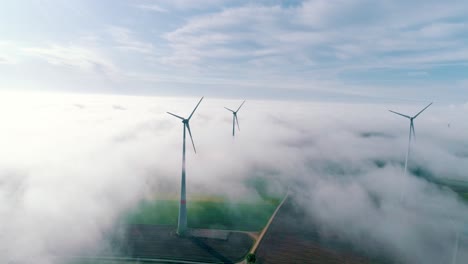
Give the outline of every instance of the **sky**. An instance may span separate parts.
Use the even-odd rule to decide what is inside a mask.
[[[0,90],[45,91],[85,93],[170,96],[208,96],[220,98],[246,98],[288,100],[325,100],[332,101],[361,100],[372,101],[393,100],[434,101],[447,104],[468,102],[468,81],[466,77],[468,58],[468,3],[462,0],[439,1],[367,0],[309,0],[263,0],[258,1],[216,0],[185,1],[179,0],[130,0],[114,1],[72,0],[66,1],[40,0],[1,0],[0,8]]]

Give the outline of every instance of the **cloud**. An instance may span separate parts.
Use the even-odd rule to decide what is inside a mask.
[[[332,79],[344,72],[363,71],[378,68],[406,67],[411,68],[429,68],[438,63],[450,63],[465,61],[464,33],[463,23],[435,22],[455,19],[468,7],[460,2],[452,6],[443,5],[435,1],[424,2],[424,8],[418,3],[395,2],[389,3],[376,3],[369,1],[343,1],[333,2],[319,0],[315,1],[305,1],[293,6],[273,5],[262,2],[229,7],[193,17],[188,19],[186,24],[165,35],[173,51],[164,61],[182,65],[191,64],[200,65],[219,62],[236,68],[240,63],[250,70],[263,71],[267,69],[278,74],[286,72],[293,75],[299,67],[312,75],[317,69],[327,73]],[[420,12],[421,9],[442,10],[436,13],[432,12]]]
[[[424,71],[411,71],[413,72],[408,72],[408,76],[417,77],[421,77],[428,76],[429,74],[428,72]]]
[[[117,68],[111,60],[95,49],[82,46],[68,45],[53,44],[43,47],[31,47],[23,48],[22,50],[26,55],[37,57],[44,60],[50,64],[55,65],[75,68],[86,71],[96,71],[108,73],[112,73],[117,71]]]
[[[451,190],[432,184],[426,175],[420,174],[421,168],[437,179],[468,180],[466,157],[456,154],[468,148],[459,142],[466,142],[465,109],[454,110],[448,107],[434,105],[416,120],[417,142],[413,145],[410,161],[411,176],[403,177],[402,169],[407,140],[408,122],[388,113],[388,107],[404,113],[417,112],[419,105],[395,105],[281,102],[248,100],[239,114],[241,131],[233,141],[231,134],[231,116],[222,107],[236,107],[238,101],[206,99],[190,122],[198,154],[189,151],[187,157],[189,197],[198,193],[224,196],[236,201],[261,199],[245,181],[260,175],[272,183],[271,192],[280,195],[290,183],[302,208],[306,210],[308,218],[320,224],[317,228],[338,234],[357,246],[378,254],[383,254],[398,262],[417,263],[441,263],[441,258],[450,257],[455,230],[464,230],[468,218],[467,207]],[[168,98],[89,95],[2,94],[0,101],[0,118],[6,128],[0,138],[0,216],[3,220],[0,234],[1,262],[18,261],[27,262],[33,259],[42,263],[56,263],[56,255],[74,255],[91,248],[102,248],[104,235],[112,230],[120,215],[140,201],[158,195],[175,195],[178,191],[180,168],[181,123],[164,112],[169,111],[182,115],[190,113],[198,98]],[[447,115],[453,119],[450,130],[446,124]],[[460,262],[467,248],[460,246]]]
[[[144,5],[146,4],[136,5],[137,8],[149,11],[152,11],[162,13],[167,13],[168,11],[168,10],[163,8],[158,5],[154,4],[150,4]]]
[[[420,33],[425,36],[428,37],[435,38],[439,38],[450,37],[454,35],[461,34],[465,32],[466,24],[462,23],[434,23],[420,29]]]
[[[137,52],[145,54],[150,54],[154,53],[154,48],[152,43],[140,41],[135,38],[134,33],[130,29],[122,27],[112,26],[108,30],[114,40],[117,44],[117,48],[124,50]]]
[[[148,4],[151,6],[153,5],[162,6],[174,9],[181,10],[201,10],[214,8],[219,7],[221,7],[226,4],[231,2],[234,3],[238,1],[228,0],[202,0],[194,2],[195,1],[173,0],[156,0],[152,2],[158,3],[156,4]]]
[[[242,58],[247,59],[254,54],[263,55],[256,49],[250,49],[247,47],[258,44],[264,41],[265,34],[272,33],[266,31],[262,34],[255,26],[265,20],[265,25],[274,20],[278,21],[279,18],[271,17],[275,11],[282,12],[278,7],[248,6],[250,7],[242,7],[226,9],[218,13],[210,14],[191,19],[187,24],[174,31],[167,34],[166,38],[174,49],[175,53],[172,57],[176,57],[180,60],[188,58],[194,62],[203,61],[202,59],[206,59],[213,58],[217,59]],[[268,53],[263,52],[264,55]]]
[[[4,41],[0,40],[0,64],[9,65],[13,64],[17,64],[19,62],[20,58],[17,46],[17,43],[16,43],[12,41]]]

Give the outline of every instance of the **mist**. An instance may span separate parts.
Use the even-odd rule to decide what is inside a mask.
[[[452,190],[435,185],[430,179],[468,180],[467,106],[435,104],[415,120],[416,140],[412,146],[409,164],[409,176],[402,175],[409,131],[409,121],[386,110],[390,109],[411,115],[418,112],[426,103],[396,104],[248,101],[239,113],[240,132],[232,139],[232,115],[222,107],[234,108],[242,101],[205,98],[191,121],[191,127],[198,154],[187,144],[187,193],[189,198],[200,193],[224,196],[234,201],[262,199],[245,180],[258,176],[268,179],[270,193],[281,195],[288,187],[311,221],[318,223],[318,229],[339,234],[358,246],[376,254],[384,254],[396,262],[411,263],[442,263],[450,260],[456,231],[464,232],[468,216],[467,206]],[[121,214],[137,205],[139,201],[163,195],[178,196],[181,164],[182,126],[181,121],[166,114],[166,110],[182,116],[188,116],[199,98],[172,98],[95,95],[41,94],[2,94],[0,100],[0,263],[61,263],[57,256],[77,255],[85,248],[104,247],[103,238],[114,226]],[[460,247],[459,263],[468,260],[468,249]]]

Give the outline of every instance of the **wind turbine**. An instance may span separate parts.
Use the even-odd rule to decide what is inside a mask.
[[[233,113],[233,127],[232,134],[234,138],[235,135],[235,125],[237,122],[237,127],[240,132],[240,128],[238,120],[237,115],[238,112],[245,102],[245,100],[244,100],[241,105],[240,105],[236,111],[230,109],[226,107],[224,108]]]
[[[390,110],[389,111],[398,115],[408,118],[410,121],[410,126],[409,137],[408,148],[406,156],[405,163],[404,175],[406,176],[408,160],[409,155],[410,151],[410,147],[412,135],[415,138],[414,119],[418,116],[431,105],[433,104],[432,102],[424,108],[414,116],[413,117],[406,115]]]
[[[179,235],[184,235],[187,229],[187,222],[186,201],[186,186],[185,182],[186,174],[185,158],[186,154],[186,130],[188,130],[193,147],[196,154],[196,150],[192,136],[191,130],[190,129],[189,122],[193,115],[196,110],[200,104],[204,97],[202,97],[188,118],[184,118],[175,114],[168,112],[167,113],[182,120],[183,126],[183,134],[182,167],[181,188],[181,192],[179,210],[178,222],[177,233]]]

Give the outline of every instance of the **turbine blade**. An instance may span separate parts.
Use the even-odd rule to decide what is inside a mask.
[[[235,115],[235,119],[237,124],[238,130],[240,131],[239,121],[238,120],[237,115]]]
[[[434,104],[432,102],[428,105],[413,117],[414,118],[415,118],[419,115],[431,105]]]
[[[200,104],[204,97],[202,97],[194,109],[191,114],[188,118],[189,121]]]
[[[238,112],[245,102],[245,99],[243,102],[239,107],[236,112]]]
[[[192,135],[190,128],[189,123],[186,123],[186,124],[190,137],[194,150],[195,154],[196,153],[196,149],[194,143]]]
[[[180,119],[184,120],[184,118],[182,117],[169,112],[166,112],[169,114]]]
[[[234,111],[226,107],[223,107],[229,111],[233,112],[234,114]]]
[[[412,118],[408,116],[394,111],[390,110],[389,111],[391,112],[401,116],[405,117],[409,119],[410,119]]]
[[[415,133],[414,124],[415,123],[411,122],[411,128],[414,140],[416,138]]]

